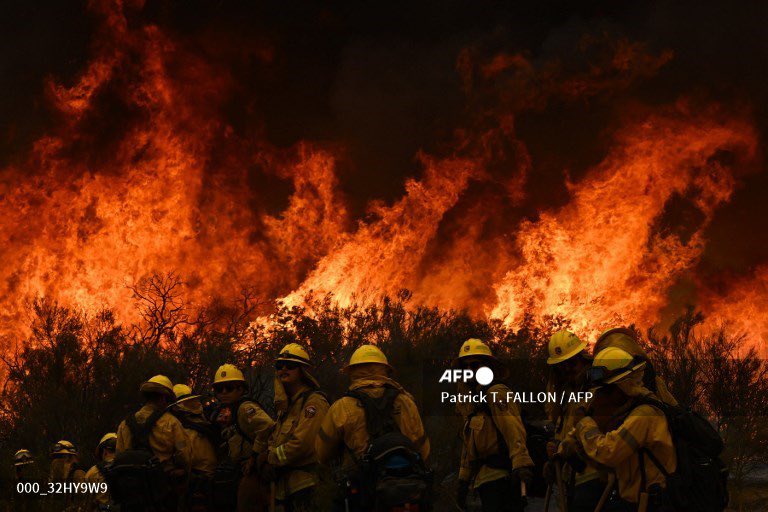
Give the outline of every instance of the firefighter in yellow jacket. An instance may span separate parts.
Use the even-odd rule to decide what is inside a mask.
[[[679,403],[668,389],[665,383],[656,373],[646,351],[641,346],[635,333],[631,329],[620,327],[610,329],[602,333],[598,338],[593,348],[593,355],[597,354],[606,348],[613,347],[621,349],[633,356],[647,363],[644,369],[644,386],[655,395],[660,400],[670,405],[676,406]]]
[[[95,450],[97,463],[88,470],[85,475],[85,481],[91,483],[107,485],[104,473],[106,464],[112,462],[115,456],[117,436],[113,431],[104,435],[99,442]],[[108,489],[104,492],[98,492],[91,495],[92,500],[95,504],[95,509],[105,509],[113,504]]]
[[[362,345],[352,355],[348,364],[343,370],[350,378],[349,393],[363,395],[375,400],[380,399],[386,395],[394,396],[391,406],[392,417],[388,418],[402,435],[410,441],[410,448],[417,451],[422,461],[426,460],[430,451],[430,445],[418,409],[412,396],[397,382],[391,378],[392,369],[385,355],[378,347],[371,345]],[[343,474],[356,479],[360,462],[370,445],[365,409],[361,401],[353,396],[344,396],[332,404],[321,425],[315,445],[318,459],[324,465],[341,457]],[[359,505],[347,503],[349,510],[360,510]],[[351,492],[357,492],[352,489],[347,489]]]
[[[496,380],[505,375],[505,367],[493,356],[489,347],[479,339],[469,339],[460,348],[458,356],[454,361],[455,366],[476,371],[480,368],[489,367],[493,372],[495,379],[485,386],[460,391],[485,391],[488,403],[461,403],[458,409],[465,421],[461,436],[463,441],[457,500],[460,507],[465,508],[467,495],[471,487],[480,497],[484,511],[522,511],[525,505],[521,495],[521,482],[530,486],[533,479],[533,462],[527,451],[525,430],[517,404],[506,400],[509,388]]]
[[[166,472],[177,477],[184,475],[189,467],[189,455],[185,432],[179,420],[167,411],[168,406],[175,400],[172,383],[169,378],[163,375],[156,375],[141,384],[140,391],[145,403],[133,416],[130,422],[126,419],[121,422],[117,430],[116,453],[138,448],[134,445],[131,426],[133,422],[141,428],[149,421],[154,423],[149,434],[148,442],[151,452],[163,465]]]
[[[26,449],[19,449],[14,455],[14,467],[16,482],[31,482],[35,481],[33,473],[30,469],[35,463],[32,453]]]
[[[70,442],[66,440],[61,440],[53,445],[49,454],[51,462],[49,482],[65,484],[75,484],[84,482],[85,478],[85,472],[79,467],[79,454],[74,445]],[[82,501],[82,496],[75,493],[67,493],[65,492],[61,494],[57,493],[48,496],[51,502],[49,509],[63,510],[67,511],[76,509]]]
[[[214,394],[220,405],[212,418],[212,423],[220,429],[221,435],[226,444],[226,458],[241,468],[242,476],[237,487],[237,511],[265,510],[269,506],[268,499],[269,492],[265,483],[256,473],[258,455],[266,450],[268,439],[274,426],[274,421],[256,402],[246,398],[247,386],[244,374],[232,364],[224,364],[216,370],[213,385]]]
[[[204,416],[202,403],[199,395],[193,394],[192,389],[184,384],[175,384],[173,389],[176,400],[170,407],[170,411],[181,423],[187,438],[190,467],[189,475],[186,487],[185,508],[191,512],[205,512],[208,508],[210,483],[217,465],[216,446],[218,439],[211,425]]]
[[[14,455],[13,459],[15,479],[7,486],[3,483],[2,490],[10,499],[9,510],[24,512],[28,510],[39,510],[39,497],[33,493],[19,492],[25,488],[18,489],[18,484],[23,483],[41,483],[41,479],[37,477],[34,457],[30,451],[26,449],[20,449]]]
[[[594,402],[604,402],[604,407],[612,409],[612,422],[601,430],[593,417],[587,416],[576,425],[574,435],[586,455],[598,464],[614,469],[621,501],[610,509],[633,511],[638,509],[649,512],[662,510],[660,493],[655,492],[666,486],[664,475],[649,458],[649,453],[671,474],[676,468],[676,457],[671,435],[664,412],[652,405],[637,402],[641,399],[659,399],[643,385],[644,372],[647,362],[617,347],[609,347],[596,354],[591,372],[591,380],[599,387]],[[638,455],[642,449],[646,453],[642,458]]]
[[[259,473],[275,482],[276,498],[287,512],[317,510],[314,492],[318,483],[315,441],[322,421],[329,407],[327,399],[320,391],[319,383],[310,373],[311,364],[308,352],[298,344],[290,343],[281,350],[275,361],[274,402],[277,413],[276,425],[270,438],[268,450],[261,454],[259,462]]]
[[[61,440],[54,444],[50,452],[51,464],[49,482],[70,482],[79,483],[84,481],[85,473],[78,465],[79,459],[79,455],[74,445],[70,442],[66,440]]]
[[[561,330],[552,335],[549,342],[547,364],[550,368],[547,391],[556,393],[556,397],[575,392],[583,392],[588,390],[589,386],[587,375],[592,363],[592,357],[587,348],[587,343],[568,330]],[[562,477],[565,489],[559,491],[568,493],[568,510],[572,512],[593,512],[605,488],[607,476],[606,471],[599,471],[589,459],[573,452],[563,466]],[[547,401],[544,406],[549,420],[555,425],[554,440],[547,448],[551,459],[556,459],[557,446],[585,415],[588,403],[567,401],[563,404]],[[561,464],[560,460],[551,460],[545,467],[545,475],[550,482],[554,481],[555,464]]]

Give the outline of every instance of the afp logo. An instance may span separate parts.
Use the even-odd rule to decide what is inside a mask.
[[[451,383],[463,382],[465,383],[474,380],[481,385],[488,385],[493,381],[494,375],[493,371],[487,365],[479,368],[475,371],[471,369],[446,369],[441,376],[439,380],[440,383],[448,382]]]

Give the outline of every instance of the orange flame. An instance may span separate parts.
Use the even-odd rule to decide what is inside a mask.
[[[517,242],[521,257],[496,288],[498,301],[489,314],[512,325],[519,324],[526,312],[534,312],[537,316],[558,315],[571,320],[576,331],[590,333],[617,324],[635,323],[647,328],[659,320],[659,312],[666,304],[668,290],[678,277],[696,262],[705,245],[703,232],[718,205],[729,199],[735,185],[733,170],[718,159],[718,154],[725,151],[742,153],[747,159],[754,157],[756,137],[749,124],[733,119],[722,120],[716,112],[694,113],[682,103],[671,113],[653,116],[638,125],[625,128],[616,138],[615,145],[604,160],[579,183],[568,183],[572,200],[555,212],[543,212],[537,221],[523,223],[518,231]],[[686,197],[704,217],[684,239],[679,233],[660,231],[656,225],[670,200],[676,196]]]
[[[246,283],[268,297],[295,287],[308,268],[332,247],[347,222],[345,208],[336,189],[335,159],[332,153],[302,143],[292,151],[280,152],[259,143],[254,145],[235,139],[230,128],[215,118],[218,99],[230,86],[228,76],[186,51],[152,26],[129,30],[122,10],[112,4],[96,5],[105,20],[95,58],[73,86],[50,85],[50,98],[65,122],[59,132],[39,139],[27,161],[1,171],[0,238],[0,294],[3,298],[0,321],[12,331],[23,327],[23,300],[38,295],[49,296],[92,312],[104,306],[115,308],[124,322],[137,319],[127,286],[154,272],[176,271],[186,278],[190,303],[202,303],[214,297],[234,297]],[[247,166],[260,165],[279,178],[292,181],[294,190],[284,211],[279,214],[257,213],[248,205],[260,199],[247,192]],[[105,90],[111,90],[140,120],[114,129],[122,134],[106,156],[93,146],[95,135],[88,133],[88,124],[100,119],[100,100]],[[213,162],[214,148],[222,144],[235,154],[233,161]],[[181,77],[171,71],[182,61]]]
[[[103,306],[114,307],[123,322],[137,319],[127,286],[154,272],[176,271],[187,279],[188,302],[201,305],[214,298],[234,296],[246,284],[263,297],[298,306],[311,294],[331,294],[339,304],[368,303],[406,288],[413,292],[412,303],[468,310],[519,327],[527,313],[538,320],[558,315],[570,320],[580,334],[589,335],[610,324],[633,322],[645,328],[659,321],[672,286],[690,275],[706,244],[705,230],[720,204],[729,201],[742,173],[756,160],[757,136],[751,122],[717,107],[695,108],[683,101],[632,120],[624,118],[601,162],[579,179],[567,182],[568,202],[533,214],[523,211],[527,180],[537,166],[515,129],[520,112],[545,109],[549,102],[583,101],[627,89],[638,80],[651,76],[672,59],[671,51],[652,56],[643,45],[602,35],[583,37],[573,50],[590,56],[579,63],[559,58],[538,62],[522,54],[497,53],[484,59],[482,44],[462,51],[457,62],[472,121],[455,133],[454,146],[443,156],[419,153],[420,176],[407,180],[403,197],[389,205],[373,202],[366,219],[354,223],[340,191],[336,168],[337,152],[305,141],[286,151],[271,147],[258,132],[245,135],[222,121],[223,102],[236,87],[234,76],[214,59],[207,59],[180,37],[173,39],[156,26],[126,21],[137,5],[103,1],[90,6],[102,19],[90,62],[73,85],[50,83],[47,92],[61,125],[37,141],[28,157],[0,171],[0,319],[6,334],[23,328],[23,301],[42,294],[93,312]],[[763,266],[749,282],[735,284],[725,299],[701,287],[702,307],[716,319],[728,319],[766,340],[768,321],[758,313],[766,309],[768,272]],[[267,175],[293,185],[283,209],[269,205],[272,192],[253,184],[254,175]],[[677,201],[695,213],[685,227],[667,225],[667,215]],[[277,58],[267,45],[255,52],[267,65]]]

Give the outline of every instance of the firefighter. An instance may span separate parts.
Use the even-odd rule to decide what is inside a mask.
[[[74,445],[70,442],[66,440],[61,440],[52,446],[50,453],[51,464],[49,482],[74,482],[79,483],[84,481],[85,473],[79,466],[79,455]]]
[[[120,485],[117,494],[113,489],[113,496],[120,501],[122,510],[140,510],[139,505],[128,505],[128,500],[143,500],[150,503],[158,510],[171,510],[176,509],[179,491],[185,480],[189,465],[189,453],[186,435],[180,421],[166,410],[175,399],[172,382],[165,375],[156,375],[141,384],[140,389],[144,404],[137,412],[131,414],[121,422],[117,430],[116,453],[115,460],[112,466],[112,474],[125,475],[116,483]],[[147,496],[142,485],[132,489],[129,484],[143,481],[150,481],[162,488],[154,490],[151,496]],[[139,464],[134,461],[125,460],[129,453],[141,453],[159,462],[158,468],[148,459]]]
[[[339,483],[344,486],[341,497],[335,503],[336,509],[357,510],[366,509],[354,495],[359,492],[358,484],[362,484],[359,472],[360,462],[372,445],[364,400],[380,400],[391,395],[393,403],[381,409],[391,411],[391,418],[385,418],[406,440],[415,454],[424,462],[430,453],[430,444],[414,399],[400,384],[391,378],[392,369],[385,355],[378,347],[371,345],[362,345],[352,355],[347,366],[343,370],[350,378],[349,393],[333,403],[322,421],[315,445],[318,459],[321,464],[328,464],[340,457],[343,477]]]
[[[482,367],[488,367],[493,371],[494,380],[485,386],[470,384],[468,391],[473,392],[484,391],[488,397],[486,403],[461,403],[458,409],[465,421],[461,436],[463,441],[457,498],[458,505],[464,510],[470,487],[479,495],[483,511],[523,511],[526,502],[521,496],[521,482],[530,487],[533,480],[533,462],[526,447],[526,432],[517,405],[506,400],[509,388],[497,380],[505,376],[505,368],[493,355],[489,347],[479,339],[469,339],[461,346],[458,356],[454,361],[454,366],[475,371]]]
[[[227,483],[218,488],[214,487],[214,499],[217,503],[230,502],[227,494],[231,494],[230,487],[234,488],[238,511],[265,510],[268,506],[268,486],[256,473],[256,461],[259,454],[266,450],[267,442],[275,423],[257,402],[247,399],[246,394],[248,390],[243,373],[232,364],[224,364],[217,369],[214,378],[213,389],[219,405],[212,415],[212,423],[219,429],[221,437],[225,444],[225,463],[237,473],[227,477]],[[239,478],[239,482],[232,481]]]
[[[593,407],[587,412],[591,415],[580,420],[576,426],[573,434],[581,450],[592,460],[614,470],[621,500],[611,504],[609,510],[653,512],[663,510],[661,503],[661,490],[665,485],[665,476],[650,459],[651,455],[671,474],[676,468],[676,457],[671,434],[663,411],[647,403],[636,405],[635,401],[642,398],[659,400],[644,384],[644,371],[647,366],[647,361],[618,347],[607,347],[596,354],[591,372],[591,381],[598,388],[593,402],[602,402],[601,406],[612,418],[603,429],[599,428],[596,419],[591,416]]]
[[[163,375],[156,375],[140,385],[140,392],[145,404],[133,415],[140,426],[153,416],[157,417],[149,436],[149,446],[154,456],[161,462],[165,464],[169,471],[184,470],[188,467],[189,456],[185,433],[181,424],[173,415],[167,412],[168,406],[175,401],[172,384],[169,378]],[[119,453],[133,448],[132,437],[132,431],[125,419],[119,425],[117,433],[116,452]]]
[[[85,472],[79,467],[79,454],[74,446],[70,441],[64,440],[60,440],[52,446],[49,455],[51,460],[49,482],[62,485],[59,491],[48,497],[50,501],[50,508],[60,510],[67,511],[76,510],[80,504],[82,496],[72,492],[63,491],[65,485],[82,483],[85,479]]]
[[[668,404],[674,406],[679,405],[677,401],[661,378],[657,376],[654,368],[650,361],[646,351],[641,347],[635,332],[627,328],[620,327],[610,329],[602,333],[598,338],[593,348],[594,355],[609,347],[616,347],[625,351],[635,357],[647,362],[644,371],[644,384],[647,389],[655,394],[659,399]]]
[[[28,510],[38,510],[39,500],[37,495],[27,491],[23,486],[19,488],[18,483],[31,483],[39,481],[33,471],[35,462],[32,454],[29,450],[21,449],[14,454],[14,470],[15,480],[7,491],[7,495],[10,499],[11,510],[24,512]],[[3,491],[7,490],[3,485]]]
[[[193,393],[190,387],[184,384],[175,384],[173,390],[176,400],[170,407],[170,411],[181,423],[187,438],[190,468],[190,472],[186,488],[185,505],[186,509],[193,512],[205,512],[208,508],[208,490],[215,471],[217,462],[216,449],[218,438],[208,420],[204,417],[202,404],[199,395]]]
[[[14,470],[17,483],[18,482],[32,482],[34,480],[29,469],[30,465],[34,464],[34,459],[30,451],[25,449],[19,449],[14,455]]]
[[[555,392],[557,396],[568,396],[573,392],[582,392],[588,390],[587,370],[591,367],[592,357],[587,348],[587,343],[581,340],[573,333],[562,329],[552,335],[549,342],[547,364],[550,369],[547,387],[547,392]],[[606,486],[607,474],[601,472],[585,457],[579,457],[578,453],[569,454],[568,459],[563,467],[562,482],[566,488],[559,490],[568,494],[568,510],[572,512],[593,512]],[[547,449],[550,460],[545,466],[545,475],[550,484],[555,480],[555,464],[561,464],[556,452],[558,445],[585,415],[587,404],[569,401],[562,405],[558,402],[548,402],[544,405],[549,420],[555,425],[554,440],[548,444]]]
[[[315,489],[318,483],[315,442],[321,423],[329,407],[328,398],[320,391],[320,385],[310,372],[312,367],[308,352],[300,345],[292,343],[285,346],[278,355],[275,362],[274,399],[277,416],[275,428],[269,440],[268,450],[259,455],[259,473],[275,481],[275,496],[286,512],[319,510],[315,503]]]
[[[114,460],[116,448],[117,437],[116,433],[111,432],[104,435],[100,440],[95,450],[96,458],[98,462],[87,471],[85,475],[85,482],[100,484],[106,482],[105,475],[105,467]],[[95,510],[108,510],[114,504],[108,491],[103,492],[99,492],[92,495]]]

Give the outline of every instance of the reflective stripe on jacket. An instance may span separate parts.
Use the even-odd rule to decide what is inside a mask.
[[[655,407],[648,405],[642,405],[632,410],[618,428],[605,434],[600,431],[595,421],[590,417],[583,418],[576,427],[576,434],[588,457],[603,465],[614,469],[617,478],[619,493],[623,499],[632,503],[637,503],[641,489],[641,476],[638,453],[641,448],[651,451],[668,472],[673,472],[676,468],[676,455],[664,413]],[[666,479],[646,455],[644,462],[647,477],[646,487],[657,483],[664,487]]]
[[[318,464],[315,452],[315,442],[322,421],[329,408],[328,400],[321,394],[304,385],[289,401],[287,412],[283,415],[278,416],[275,427],[269,440],[268,462],[278,468],[278,479],[276,483],[276,498],[282,500],[294,493],[317,484],[317,471],[312,466]]]

